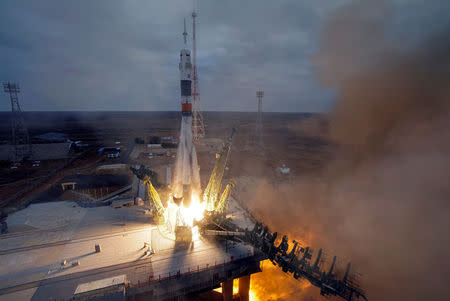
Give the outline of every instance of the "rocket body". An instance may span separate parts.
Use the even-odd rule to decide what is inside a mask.
[[[182,49],[180,52],[180,61],[179,65],[180,77],[181,99],[181,107],[183,116],[192,116],[192,66],[191,62],[190,51],[186,49]]]
[[[177,158],[175,164],[174,182],[173,189],[175,200],[179,201],[182,196],[184,205],[189,201],[193,191],[200,192],[200,178],[196,152],[193,138],[192,127],[192,82],[193,68],[191,61],[190,51],[187,49],[181,49],[180,54],[179,70],[180,72],[181,108],[182,118],[181,122],[179,142],[177,152]]]

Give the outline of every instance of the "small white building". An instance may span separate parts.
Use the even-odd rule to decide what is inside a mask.
[[[285,175],[290,174],[290,168],[286,167],[285,163],[284,165],[283,163],[282,166],[278,168],[278,170],[280,173]]]

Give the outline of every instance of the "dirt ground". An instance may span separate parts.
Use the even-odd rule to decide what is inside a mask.
[[[147,143],[152,136],[172,136],[177,139],[179,127],[179,112],[26,112],[25,119],[31,137],[48,132],[58,132],[66,134],[68,138],[74,141],[81,140],[90,145],[92,149],[49,181],[50,186],[61,178],[79,173],[90,174],[101,164],[128,163],[142,163],[157,168],[172,163],[176,149],[168,149],[168,155],[163,157],[155,156],[150,160],[147,156],[150,151],[146,150],[146,145],[136,145],[134,139],[140,137]],[[218,138],[224,141],[231,135],[232,127],[236,129],[226,178],[238,177],[244,175],[254,175],[277,176],[276,169],[283,164],[291,168],[293,173],[311,172],[322,166],[327,157],[328,144],[324,138],[326,131],[326,121],[322,116],[306,114],[265,114],[263,120],[263,149],[254,147],[257,141],[256,132],[256,113],[236,113],[206,112],[204,116],[208,138]],[[0,185],[0,197],[4,199],[36,180],[44,177],[67,162],[66,160],[43,160],[39,167],[32,167],[31,163],[27,163],[14,170],[8,167],[1,168]],[[198,155],[202,177],[202,184],[206,185],[211,170],[215,161],[214,153],[219,148],[206,150],[203,146],[198,146]],[[122,150],[120,160],[100,158],[95,151],[99,146],[120,146]],[[7,113],[1,113],[4,115],[0,122],[0,142],[10,139],[9,117]],[[303,127],[299,133],[299,125]]]

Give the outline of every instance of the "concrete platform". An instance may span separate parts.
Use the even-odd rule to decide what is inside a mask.
[[[174,241],[163,236],[157,227],[151,223],[151,218],[144,213],[145,208],[133,206],[116,209],[109,207],[82,208],[73,202],[55,202],[49,203],[34,204],[25,209],[12,214],[8,219],[10,226],[18,230],[0,237],[0,300],[45,300],[54,299],[63,300],[73,298],[75,291],[80,284],[126,274],[127,282],[127,296],[137,294],[151,294],[154,299],[164,299],[167,294],[173,296],[217,287],[225,279],[232,279],[241,275],[256,272],[259,267],[260,254],[255,254],[252,247],[238,243],[218,243],[199,238],[187,249],[178,247]],[[229,205],[240,224],[251,227],[252,223],[239,208],[236,202]],[[155,254],[149,255],[143,243],[149,243]],[[100,254],[95,252],[95,244],[100,244],[101,250]]]

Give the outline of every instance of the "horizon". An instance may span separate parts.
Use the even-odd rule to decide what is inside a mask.
[[[69,112],[78,113],[76,112],[84,113],[88,112],[89,113],[94,113],[98,112],[100,113],[119,112],[142,113],[152,112],[153,113],[159,113],[159,112],[163,113],[168,112],[178,113],[182,114],[177,110],[171,110],[159,111],[142,110],[138,111],[132,110],[59,110],[51,111],[37,110],[32,111],[21,111],[25,114],[30,113],[52,113],[65,112]],[[330,112],[317,112],[297,111],[293,112],[279,111],[262,111],[263,114],[303,114],[327,114]],[[202,113],[259,113],[256,111],[202,111]],[[12,113],[11,111],[3,110],[0,113]]]

